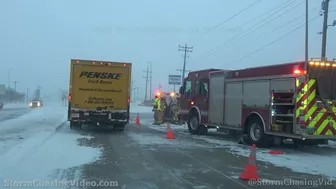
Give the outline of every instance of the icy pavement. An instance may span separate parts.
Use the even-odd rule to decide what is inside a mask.
[[[24,103],[7,103],[9,104],[4,104],[3,109],[10,109],[25,108],[29,108],[28,104]]]

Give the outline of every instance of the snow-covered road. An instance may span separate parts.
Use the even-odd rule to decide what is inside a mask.
[[[10,119],[14,119],[19,117],[29,112],[30,112],[31,109],[29,108],[27,104],[23,103],[19,103],[17,104],[5,104],[2,110],[0,110],[0,122],[5,121]]]
[[[194,188],[198,189],[213,188],[254,188],[250,185],[238,179],[246,164],[249,153],[249,147],[237,144],[232,137],[212,131],[206,136],[193,136],[188,133],[186,125],[171,125],[176,138],[175,140],[166,140],[166,125],[160,126],[151,125],[153,115],[150,107],[131,106],[131,115],[132,121],[127,127],[125,132],[114,132],[108,129],[98,129],[84,127],[82,131],[71,131],[66,120],[67,108],[59,105],[46,103],[45,107],[32,110],[17,118],[0,122],[0,186],[18,186],[10,188],[21,188],[25,185],[32,189],[39,188],[43,185],[50,188],[57,189],[73,186],[77,188],[83,188],[82,181],[89,181],[91,185],[84,188],[108,188],[153,189]],[[330,181],[336,177],[336,172],[332,167],[335,156],[335,148],[333,144],[328,146],[298,150],[289,148],[280,148],[286,154],[275,156],[267,153],[268,149],[257,149],[258,175],[269,185],[257,186],[261,188],[283,188],[336,188]],[[310,181],[315,183],[286,185],[273,184],[277,182],[285,181],[286,178],[294,181]],[[134,119],[139,112],[141,125],[134,125]],[[101,186],[91,186],[95,184]]]

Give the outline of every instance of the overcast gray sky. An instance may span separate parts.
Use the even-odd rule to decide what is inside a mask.
[[[126,0],[120,1],[110,0],[0,0],[0,21],[1,25],[0,36],[0,65],[0,84],[8,84],[8,69],[12,69],[11,74],[11,80],[18,80],[18,90],[25,91],[26,88],[35,88],[39,85],[46,91],[55,91],[68,88],[69,72],[69,62],[71,58],[106,60],[115,61],[128,61],[133,63],[133,77],[144,94],[144,72],[148,61],[153,62],[153,91],[161,84],[167,90],[171,89],[168,85],[168,74],[180,74],[175,70],[182,68],[182,53],[178,51],[178,46],[187,43],[194,48],[188,59],[187,69],[221,68],[234,69],[260,65],[284,63],[304,59],[304,27],[269,46],[271,42],[290,32],[304,23],[304,0],[262,0],[253,6],[227,22],[226,20],[251,4],[254,0],[233,1],[223,0],[196,1],[188,0],[179,1],[175,0],[166,1],[148,0]],[[316,33],[321,31],[322,19],[319,15],[321,0],[310,0],[310,19],[319,16],[310,23],[310,57],[320,57],[321,37]],[[328,57],[336,57],[336,27],[328,29]],[[332,0],[330,6],[329,23],[336,18],[336,0]],[[242,37],[234,37],[241,33]],[[258,53],[252,53],[259,49]]]

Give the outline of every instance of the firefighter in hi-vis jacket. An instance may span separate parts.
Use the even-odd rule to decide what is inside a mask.
[[[157,125],[163,124],[164,122],[164,117],[165,107],[166,109],[165,104],[165,98],[163,97],[161,97],[159,101],[159,105],[157,115],[158,122],[157,120]]]
[[[179,114],[180,106],[179,102],[180,98],[179,94],[176,94],[174,97],[175,104],[173,112],[174,112],[173,118],[174,124],[179,124]]]
[[[158,120],[158,110],[160,107],[160,99],[158,95],[156,95],[154,101],[153,111],[154,113],[154,124],[157,124]]]

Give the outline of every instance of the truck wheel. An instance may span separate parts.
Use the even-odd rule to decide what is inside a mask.
[[[116,131],[120,131],[120,132],[124,131],[127,124],[118,124],[116,125],[112,128]]]
[[[266,134],[264,133],[264,129],[261,120],[258,118],[253,118],[248,126],[248,134],[249,140],[251,144],[255,144],[259,146],[267,146],[268,144],[268,138]]]
[[[197,116],[194,114],[191,115],[191,117],[190,115],[187,123],[189,132],[194,135],[197,134],[198,134],[199,127],[200,127],[199,123],[198,116]]]
[[[70,129],[73,130],[80,130],[82,125],[81,124],[81,123],[70,121]]]
[[[199,119],[197,115],[193,114],[189,117],[188,122],[189,123],[187,123],[189,131],[191,134],[202,135],[206,134],[208,130],[204,125],[199,123]]]

